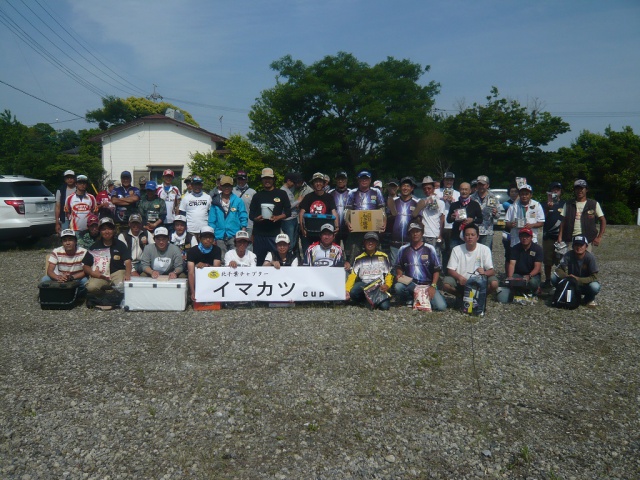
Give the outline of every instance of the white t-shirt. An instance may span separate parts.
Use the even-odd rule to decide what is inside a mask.
[[[448,223],[447,218],[450,208],[451,203],[443,200],[445,187],[440,187],[435,193],[439,199],[443,201],[445,206],[445,210],[444,213],[445,217],[444,226],[445,229],[451,229],[454,223]],[[460,192],[452,188],[453,192],[452,197],[453,195],[454,202],[459,200]]]
[[[199,197],[190,192],[185,194],[180,204],[179,210],[185,212],[187,221],[187,232],[199,234],[201,228],[208,225],[208,214],[211,204],[211,196],[203,192]]]
[[[253,267],[257,266],[257,257],[252,251],[248,250],[245,251],[245,254],[242,258],[238,256],[236,250],[234,249],[226,252],[224,256],[224,265],[228,267],[231,261],[235,261],[239,267]]]
[[[583,202],[576,202],[576,213],[572,237],[574,237],[581,234],[582,232],[581,217],[584,210],[586,204],[586,200]],[[598,201],[596,203],[595,215],[597,219],[605,215],[604,214]],[[566,218],[566,203],[562,210],[561,215]]]
[[[453,248],[451,254],[447,268],[453,270],[468,279],[478,268],[489,270],[493,269],[493,264],[491,250],[483,244],[477,243],[475,249],[469,253],[465,244],[459,245]]]
[[[440,216],[445,215],[445,203],[434,195],[433,195],[435,202],[430,205],[425,206],[421,213],[424,226],[424,237],[433,238],[440,236]],[[430,206],[435,204],[434,208]]]
[[[516,201],[510,206],[505,215],[505,222],[511,222],[520,220],[521,226],[516,225],[510,232],[510,246],[512,247],[519,243],[519,230],[527,223],[531,224],[545,221],[545,217],[544,210],[539,202],[534,200],[530,200],[529,204],[525,207],[521,205],[520,201]],[[533,242],[537,243],[537,238],[540,228],[541,227],[532,228],[533,234]]]

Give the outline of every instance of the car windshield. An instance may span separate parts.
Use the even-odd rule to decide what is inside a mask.
[[[20,181],[18,182],[4,182],[0,183],[0,196],[5,197],[50,197],[54,195],[40,182],[36,181]]]

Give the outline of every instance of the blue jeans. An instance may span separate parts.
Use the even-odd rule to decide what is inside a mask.
[[[541,277],[539,273],[537,276],[531,277],[526,287],[520,290],[528,294],[535,294],[541,282]],[[510,302],[512,299],[511,293],[511,289],[506,287],[502,287],[500,291],[498,292],[497,297],[498,302],[505,304]],[[512,276],[515,278],[523,278],[523,275],[515,274]]]
[[[480,235],[479,238],[478,243],[480,243],[486,246],[491,250],[492,250],[493,238],[493,234],[489,234],[491,235]]]
[[[364,292],[364,288],[367,284],[363,282],[356,282],[349,293],[351,298],[355,302],[360,303],[367,302],[366,297]],[[380,303],[376,308],[383,310],[389,310],[390,306],[390,298]]]
[[[601,284],[596,281],[582,285],[578,283],[578,289],[579,293],[583,296],[582,300],[584,303],[588,303],[594,300],[596,296],[599,292],[601,288]],[[560,277],[554,272],[551,278],[551,282],[554,287],[559,283]]]
[[[405,302],[413,299],[413,294],[416,287],[417,286],[415,282],[411,282],[408,286],[401,283],[396,283],[394,288],[397,296],[400,301]],[[437,289],[434,296],[431,300],[431,307],[433,311],[445,311],[447,306],[446,301]]]
[[[290,240],[289,251],[297,251],[299,231],[299,221],[297,217],[292,219],[284,220],[281,224],[281,228],[282,232],[288,235]]]

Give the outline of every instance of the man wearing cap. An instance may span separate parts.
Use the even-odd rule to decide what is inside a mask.
[[[247,182],[247,174],[244,170],[239,170],[236,175],[236,186],[233,186],[232,193],[242,200],[245,206],[246,213],[248,213],[253,196],[256,194],[256,190],[250,188]],[[249,219],[247,223],[246,231],[248,232],[251,238],[253,227],[253,221]]]
[[[280,233],[282,220],[288,217],[291,211],[289,199],[288,195],[280,189],[275,189],[275,176],[272,168],[263,168],[261,175],[263,190],[255,194],[251,201],[249,212],[249,218],[254,222],[253,233],[254,243],[253,247],[257,257],[257,264],[262,266],[267,253],[276,248],[275,241],[276,236]]]
[[[191,295],[190,293],[191,301],[195,301],[195,268],[217,267],[221,266],[221,250],[215,243],[215,236],[213,228],[209,226],[203,226],[199,232],[199,241],[198,245],[189,249],[187,253],[188,278]]]
[[[425,176],[422,180],[422,189],[425,197],[419,201],[413,213],[413,218],[421,218],[424,230],[423,233],[423,241],[435,248],[441,265],[442,265],[443,232],[445,219],[445,206],[444,201],[440,200],[435,192],[435,182],[431,176]]]
[[[221,193],[211,207],[209,211],[208,225],[214,228],[217,246],[220,247],[223,257],[226,252],[234,247],[234,242],[236,233],[242,230],[246,231],[247,227],[248,217],[244,202],[238,197],[232,193],[233,185],[233,179],[229,176],[223,175],[220,180],[220,185]]]
[[[184,272],[187,272],[187,251],[191,248],[198,245],[198,241],[195,235],[191,234],[186,231],[186,217],[182,215],[176,215],[174,219],[174,225],[173,223],[174,231],[170,237],[170,242],[178,247],[181,251],[184,264]]]
[[[494,233],[494,219],[498,217],[498,200],[494,194],[489,189],[490,184],[488,175],[479,175],[476,181],[476,192],[471,194],[471,199],[477,202],[481,207],[482,215],[483,219],[481,224],[479,224],[479,231],[480,235],[479,242],[487,246],[492,249]]]
[[[297,172],[290,172],[285,175],[284,182],[281,188],[288,196],[291,207],[291,214],[281,222],[281,230],[288,235],[291,240],[290,248],[298,253],[298,241],[300,226],[298,215],[299,213],[299,205],[303,198],[295,195],[295,185],[301,174]]]
[[[498,280],[495,274],[491,251],[487,246],[478,243],[479,235],[479,227],[474,223],[470,223],[464,226],[464,243],[453,248],[449,262],[447,266],[447,275],[444,279],[443,284],[444,291],[453,295],[460,301],[467,281],[472,274],[486,275],[488,277],[487,282],[487,294],[491,294],[498,289]]]
[[[76,235],[74,231],[70,229],[66,229],[60,232],[62,246],[54,249],[48,257],[48,263],[46,275],[40,281],[53,281],[62,283],[75,280],[81,281],[80,287],[83,291],[88,281],[85,273],[82,261],[87,251],[85,248],[79,247]]]
[[[182,195],[181,199],[184,198],[185,195],[192,192],[192,176],[190,175],[184,179],[185,186],[185,190]]]
[[[167,215],[166,205],[165,201],[158,198],[156,193],[158,189],[155,181],[147,181],[145,187],[145,195],[143,199],[141,199],[138,205],[138,212],[142,218],[144,229],[151,233],[155,231],[158,227],[162,226]]]
[[[110,217],[113,218],[115,217],[115,211],[116,207],[111,200],[112,195],[115,188],[115,182],[112,180],[108,180],[106,189],[100,191],[96,196],[97,205],[98,209],[98,218]]]
[[[198,176],[192,176],[192,191],[187,193],[182,199],[180,204],[179,211],[180,215],[184,215],[187,220],[187,231],[198,237],[199,233],[203,227],[208,226],[208,215],[212,200],[210,195],[203,193],[203,179]]]
[[[460,192],[454,189],[455,173],[448,171],[444,173],[440,188],[436,188],[436,194],[439,199],[443,201],[445,206],[444,217],[444,227],[442,233],[442,242],[443,246],[442,251],[442,257],[443,265],[447,265],[450,254],[453,247],[451,239],[453,235],[458,235],[459,232],[452,233],[453,223],[447,219],[451,208],[451,204],[459,200]]]
[[[175,187],[172,183],[174,179],[174,172],[170,169],[164,170],[162,178],[163,182],[157,189],[156,193],[159,199],[165,201],[166,215],[163,226],[172,234],[173,232],[173,224],[175,217],[179,212],[179,208],[181,197],[180,191],[176,185]]]
[[[141,260],[143,252],[146,246],[153,243],[153,235],[147,230],[143,228],[143,222],[142,218],[139,214],[135,213],[129,217],[129,229],[119,234],[118,240],[122,242],[127,246],[130,256],[132,267],[132,275],[137,276],[142,273]]]
[[[168,275],[169,279],[174,279],[183,273],[184,265],[182,254],[179,248],[169,242],[170,239],[168,230],[163,227],[157,227],[154,232],[154,244],[147,245],[142,254],[141,261],[141,275],[157,278],[161,275]]]
[[[562,193],[562,185],[558,182],[550,182],[547,193],[547,201],[545,207],[545,222],[543,228],[543,245],[545,280],[543,287],[547,288],[551,286],[552,267],[558,264],[558,259],[556,258],[555,245],[559,238],[560,226],[563,220],[562,211],[565,205],[565,201],[561,199]]]
[[[119,225],[121,230],[124,230],[126,225],[128,225],[128,219],[130,215],[137,212],[137,204],[140,199],[141,194],[139,188],[131,185],[132,177],[130,171],[123,171],[121,174],[121,186],[116,188],[112,197],[112,202],[116,207],[116,221]]]
[[[312,243],[319,241],[320,233],[318,230],[313,231],[311,227],[305,220],[304,214],[321,215],[333,215],[334,232],[338,232],[340,223],[333,196],[324,190],[324,175],[318,171],[312,175],[311,184],[314,190],[305,196],[300,203],[299,208],[299,217],[302,251],[305,252]]]
[[[409,305],[413,305],[413,295],[417,285],[429,285],[428,292],[430,298],[432,311],[444,311],[447,303],[438,290],[437,283],[440,277],[441,265],[434,247],[423,242],[423,226],[418,223],[411,223],[408,227],[410,238],[410,243],[399,250],[395,265],[396,279],[395,290],[399,301]]]
[[[519,230],[519,242],[515,246],[511,248],[510,257],[510,261],[506,271],[507,280],[524,278],[527,282],[526,286],[519,289],[529,294],[535,295],[541,282],[541,275],[542,263],[544,258],[542,246],[532,242],[533,236],[533,232],[530,228],[526,227]],[[511,289],[504,286],[498,294],[497,298],[500,303],[509,303],[512,298],[512,294]]]
[[[254,267],[258,265],[256,254],[248,249],[250,243],[250,239],[247,232],[241,230],[236,233],[234,241],[235,245],[235,248],[227,251],[224,256],[224,265],[232,268],[243,267]]]
[[[379,240],[379,235],[375,232],[367,232],[364,236],[364,252],[355,259],[352,270],[347,279],[345,287],[346,289],[346,299],[358,303],[367,301],[364,291],[364,287],[377,280],[383,280],[380,289],[383,292],[387,292],[391,289],[393,282],[393,275],[391,272],[391,265],[386,254],[378,250]],[[390,297],[376,306],[381,310],[388,310],[390,307]]]
[[[330,190],[329,194],[333,197],[336,208],[337,216],[339,220],[338,224],[339,228],[335,238],[335,242],[340,245],[341,240],[345,246],[349,231],[346,225],[345,216],[345,208],[351,191],[347,187],[347,183],[348,179],[346,171],[338,171],[335,176],[335,181],[336,185],[335,188]]]
[[[446,220],[452,224],[450,244],[454,247],[463,243],[463,230],[464,226],[473,223],[479,226],[483,223],[483,216],[482,209],[479,203],[471,199],[471,188],[469,183],[464,182],[460,184],[460,192],[459,199],[451,204]]]
[[[115,237],[116,229],[113,221],[109,216],[100,220],[100,237],[83,257],[84,271],[89,278],[87,289],[88,293],[98,294],[103,293],[105,288],[131,279],[131,259],[129,251],[126,245]]]
[[[382,192],[377,188],[371,186],[372,175],[368,170],[363,170],[358,173],[357,177],[358,187],[351,191],[346,205],[345,222],[349,231],[349,235],[345,247],[350,256],[351,261],[362,252],[363,241],[365,232],[353,232],[350,220],[350,210],[376,210],[385,208],[384,198]],[[381,230],[383,232],[386,228],[386,218]]]
[[[393,223],[391,234],[390,257],[391,264],[395,265],[399,249],[403,246],[408,244],[411,240],[408,228],[418,204],[418,200],[413,194],[415,187],[414,180],[410,177],[404,177],[400,182],[400,195],[392,199],[388,203],[391,216],[388,221]]]
[[[147,180],[146,176],[140,176],[138,180],[139,186],[140,191],[142,192],[144,191],[146,186]]]
[[[98,239],[100,235],[99,230],[99,217],[95,214],[91,213],[87,218],[87,230],[78,236],[78,246],[87,249],[93,245]]]
[[[294,267],[299,265],[299,259],[289,247],[290,241],[289,236],[283,233],[276,236],[276,250],[271,252],[267,253],[263,266],[273,266],[277,269],[284,266],[287,267]]]
[[[579,179],[574,182],[574,199],[567,202],[562,212],[564,219],[560,227],[559,236],[563,241],[567,243],[571,242],[573,238],[579,235],[584,235],[587,239],[589,243],[588,248],[591,249],[591,245],[599,246],[606,228],[606,220],[600,205],[596,200],[587,198],[588,185],[585,180]],[[599,224],[599,231],[596,225],[597,221]]]
[[[318,242],[311,244],[305,253],[303,260],[303,265],[307,266],[336,267],[341,267],[350,268],[345,262],[344,250],[338,245],[334,243],[335,235],[335,230],[332,224],[327,223],[321,226],[320,238]]]
[[[88,179],[85,175],[78,175],[76,181],[76,192],[67,197],[64,208],[65,214],[69,220],[69,228],[75,231],[77,235],[87,230],[87,219],[89,214],[97,212],[97,201],[93,195],[87,193]]]
[[[579,235],[572,239],[572,249],[564,255],[558,267],[552,276],[551,282],[555,287],[561,279],[567,277],[573,278],[577,283],[579,292],[582,296],[582,303],[591,308],[598,307],[595,298],[601,288],[597,275],[599,271],[595,257],[592,253],[587,250],[588,246],[587,236]]]
[[[510,246],[512,247],[519,243],[519,231],[523,228],[530,228],[533,234],[533,243],[537,243],[538,229],[544,225],[545,217],[542,205],[538,202],[532,199],[532,187],[525,183],[519,190],[519,199],[510,206],[505,215],[505,229],[510,229]]]
[[[59,233],[63,230],[69,228],[69,220],[65,213],[64,208],[66,203],[66,199],[76,191],[76,177],[73,170],[66,170],[64,173],[64,183],[56,190],[55,199],[56,203],[55,207],[56,229],[56,233]]]

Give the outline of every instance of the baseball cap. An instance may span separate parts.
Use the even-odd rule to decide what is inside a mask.
[[[88,177],[85,175],[78,175],[76,179],[77,182],[86,182],[88,181]]]
[[[533,232],[530,228],[526,227],[525,228],[521,228],[519,231],[519,236],[524,235],[533,236]]]
[[[399,186],[399,183],[397,179],[393,178],[387,182],[387,185],[392,185]],[[403,177],[406,178],[411,178],[409,177]]]
[[[223,175],[220,179],[219,183],[220,183],[221,187],[223,185],[233,185],[233,180],[230,176],[226,175]]]
[[[381,188],[383,187],[382,181],[378,180],[376,180],[373,185],[374,187]]]
[[[128,171],[123,171],[121,174],[121,178],[127,177],[131,178],[132,176],[130,172]]]
[[[533,191],[532,187],[528,184],[523,184],[519,189],[519,191],[523,190],[527,190],[531,192]]]
[[[561,183],[559,182],[551,182],[548,187],[549,192],[550,191],[555,188],[563,189],[561,188],[563,188]]]
[[[490,183],[489,178],[489,177],[485,175],[481,175],[477,177],[477,182],[479,183],[488,184]]]
[[[66,170],[64,173],[64,177],[69,176],[75,176],[75,172],[72,170]]]
[[[139,178],[138,183],[141,184],[146,184],[147,180],[146,176],[142,176],[140,177]]]
[[[203,183],[203,179],[199,176],[193,176],[191,179],[191,183]]]
[[[184,181],[185,184],[189,184],[192,183],[192,178],[193,177],[189,176],[185,178]]]
[[[87,226],[95,224],[99,224],[99,218],[97,215],[93,214],[89,214],[87,217]]]
[[[447,172],[444,173],[443,178],[446,179],[455,179],[455,174],[452,172],[447,171]]]
[[[238,171],[236,175],[236,178],[247,178],[247,174],[246,172],[241,170],[242,171]]]
[[[588,186],[586,181],[582,179],[581,179],[574,181],[574,188],[577,187],[581,187],[587,188],[587,186]]]
[[[113,179],[109,179],[107,182],[107,186],[114,185],[115,185],[115,181]]]
[[[101,219],[100,218],[99,226],[105,225],[106,224],[110,224],[111,226],[115,226],[113,219],[109,217],[105,217]]]
[[[433,184],[435,183],[431,176],[425,176],[422,180],[422,185],[427,184]]]
[[[209,235],[214,236],[214,231],[213,227],[209,226],[202,226],[200,230],[200,235]]]
[[[272,168],[264,168],[261,173],[261,178],[274,178],[274,172]]]
[[[423,231],[423,227],[421,224],[417,223],[411,223],[408,228],[408,232],[417,229],[421,231]]]
[[[574,237],[572,241],[574,245],[588,245],[588,241],[586,237],[583,235],[578,235]]]
[[[168,232],[167,228],[163,227],[159,227],[155,229],[154,233],[154,237],[161,236],[169,236],[169,232]]]
[[[335,178],[348,178],[347,173],[344,171],[339,171],[335,173]]]
[[[155,191],[157,188],[157,183],[154,181],[147,181],[145,185],[145,190],[151,190]]]
[[[290,243],[290,239],[288,235],[283,233],[277,235],[275,241],[276,244],[283,242],[288,244]]]
[[[184,222],[186,225],[187,221],[186,216],[182,215],[176,215],[174,218],[174,223],[178,221]]]
[[[167,169],[163,171],[163,176],[167,176],[168,175],[174,177],[172,176],[176,176],[175,175],[172,169]]]
[[[317,172],[313,174],[311,181],[312,182],[317,179],[323,180],[324,182],[324,174],[320,173],[321,172]]]
[[[361,170],[357,175],[357,177],[358,179],[363,178],[371,178],[372,176],[372,175],[369,171],[365,170]]]
[[[371,239],[376,240],[374,241],[379,242],[379,237],[377,233],[375,232],[366,232],[364,236],[364,241]]]
[[[63,238],[67,236],[71,237],[76,238],[75,232],[71,229],[66,229],[61,231],[60,237]]]
[[[322,225],[320,231],[323,232],[326,230],[328,230],[333,233],[335,231],[334,226],[328,223]]]
[[[236,242],[239,240],[244,240],[248,242],[250,242],[250,240],[249,233],[243,230],[238,230],[240,231],[236,232],[234,242]]]
[[[415,186],[415,182],[413,178],[409,176],[405,177],[403,177],[400,181],[400,185],[407,183],[413,186]]]
[[[137,222],[142,224],[142,219],[141,215],[137,214],[133,214],[131,215],[130,216],[128,222],[129,223]]]

